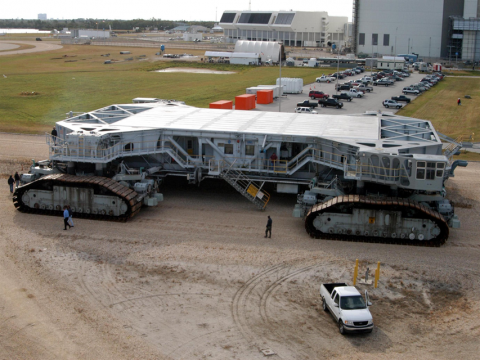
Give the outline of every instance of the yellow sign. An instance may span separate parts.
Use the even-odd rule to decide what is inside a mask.
[[[375,224],[375,217],[369,217],[369,224]]]
[[[251,196],[256,197],[257,194],[259,189],[252,184],[248,187],[247,191]]]

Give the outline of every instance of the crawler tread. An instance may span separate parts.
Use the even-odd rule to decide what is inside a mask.
[[[318,239],[334,240],[360,242],[383,243],[422,246],[438,247],[443,245],[447,241],[449,234],[449,228],[447,223],[441,214],[423,205],[411,200],[399,198],[394,198],[376,199],[365,196],[357,195],[346,195],[333,198],[323,203],[316,204],[310,209],[305,218],[305,228],[310,237]],[[367,205],[370,207],[381,209],[389,209],[393,208],[402,210],[402,209],[414,208],[422,214],[424,219],[428,219],[436,223],[440,229],[440,233],[436,238],[429,240],[415,240],[388,237],[386,238],[378,236],[364,236],[352,234],[335,234],[325,233],[315,228],[313,223],[316,217],[320,214],[335,208],[337,204],[359,203]]]
[[[91,185],[100,188],[104,188],[113,196],[117,196],[123,199],[128,207],[126,213],[120,216],[81,213],[75,212],[74,215],[77,218],[86,218],[95,220],[114,221],[126,221],[136,215],[140,210],[142,203],[137,200],[138,194],[129,188],[109,178],[94,176],[77,176],[65,174],[51,174],[43,177],[39,179],[19,187],[15,191],[13,197],[14,206],[21,212],[55,216],[62,216],[63,210],[54,210],[30,208],[22,202],[22,197],[24,193],[30,189],[51,189],[56,185],[87,188]]]

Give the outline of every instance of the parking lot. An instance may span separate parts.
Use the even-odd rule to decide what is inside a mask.
[[[393,96],[402,95],[402,88],[418,82],[426,75],[412,72],[411,76],[402,81],[397,81],[392,85],[387,87],[383,86],[373,86],[373,92],[367,93],[361,98],[353,98],[350,102],[342,100],[344,107],[339,109],[330,107],[318,107],[314,109],[320,114],[357,114],[369,111],[395,112],[398,110],[391,108],[387,109],[381,104],[384,100],[389,99]],[[265,105],[261,104],[257,104],[257,110],[262,111],[279,111],[279,103],[281,100],[281,112],[295,112],[296,104],[301,101],[309,99],[308,94],[310,90],[323,91],[331,96],[337,93],[335,90],[335,83],[316,83],[304,85],[302,94],[285,94],[281,99],[277,99],[271,104]],[[346,81],[358,79],[364,76],[370,76],[370,72],[366,72],[338,80],[339,85]],[[413,100],[417,97],[412,94],[406,95]],[[321,69],[319,69],[318,78],[322,75]],[[403,106],[406,103],[402,102]]]

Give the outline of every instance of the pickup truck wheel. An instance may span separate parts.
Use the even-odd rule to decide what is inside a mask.
[[[385,86],[388,87],[390,85],[386,84]]]
[[[322,300],[322,307],[325,312],[329,311],[328,310],[328,308],[324,297]]]
[[[369,89],[366,90],[369,94],[370,90]]]
[[[349,103],[351,100],[352,99],[348,99]]]
[[[316,98],[312,96],[311,98],[312,100]]]
[[[386,108],[389,108],[389,105],[385,105]]]
[[[397,106],[397,109],[400,109],[401,107],[402,106]]]
[[[340,319],[338,324],[339,326],[339,330],[340,334],[345,335],[345,330],[344,325],[342,320]]]
[[[341,107],[338,105],[335,107],[338,109]]]

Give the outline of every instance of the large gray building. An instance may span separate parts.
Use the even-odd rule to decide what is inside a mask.
[[[478,0],[354,0],[353,9],[355,53],[361,53],[386,55],[416,53],[425,59],[434,58],[447,58],[459,52],[459,60],[462,54],[458,50],[458,45],[454,45],[452,39],[453,33],[452,22],[453,18],[461,19],[472,16],[477,17],[478,7]]]
[[[318,12],[294,11],[225,11],[222,16],[219,24],[223,29],[228,42],[235,42],[239,40],[266,41],[281,41],[288,46],[328,46],[329,43],[334,43],[339,47],[350,47],[351,43],[349,33],[348,17],[329,16],[327,12],[316,11]]]

